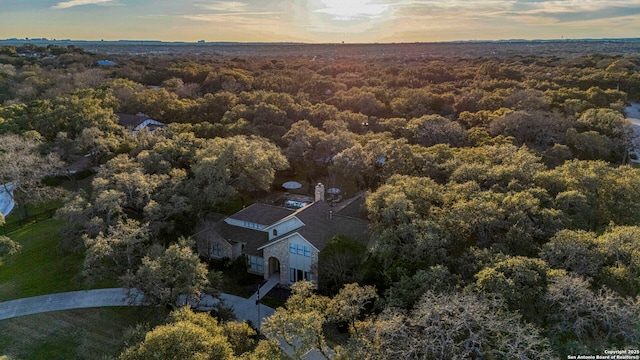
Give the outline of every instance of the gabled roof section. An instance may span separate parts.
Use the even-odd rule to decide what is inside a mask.
[[[260,249],[271,245],[287,238],[293,233],[297,232],[316,248],[321,252],[330,240],[337,235],[345,235],[361,243],[366,246],[369,240],[368,233],[368,222],[364,220],[352,217],[340,215],[335,212],[335,208],[330,206],[325,202],[319,201],[298,210],[290,216],[296,217],[304,223],[304,226],[282,235],[274,239],[267,244],[260,246]]]
[[[334,206],[334,212],[340,215],[345,216],[356,218],[364,220],[368,220],[368,215],[364,195],[361,193]]]
[[[257,250],[261,250],[278,242],[286,240],[293,237],[299,237],[303,239],[313,247],[317,250],[321,251],[318,249],[303,236],[296,231],[294,230],[274,240],[259,247],[258,248]]]
[[[133,129],[145,121],[151,118],[143,114],[132,115],[130,114],[116,113],[119,118],[118,123],[122,126],[129,129]]]
[[[158,128],[166,126],[166,124],[151,118],[148,115],[141,113],[134,115],[121,113],[117,113],[118,119],[119,124],[127,129],[132,130],[139,131],[143,128],[149,128],[150,130],[154,130]]]
[[[212,230],[229,243],[239,242],[244,243],[243,253],[250,255],[262,256],[262,254],[256,250],[268,241],[268,234],[262,231],[249,229],[236,226],[230,225],[223,221],[220,221],[213,226]]]
[[[140,131],[144,128],[151,130],[149,131],[153,131],[159,128],[166,126],[167,125],[163,123],[156,120],[150,119],[152,118],[148,118],[133,128],[136,131]]]
[[[230,216],[231,219],[250,222],[267,226],[271,225],[292,214],[294,211],[290,209],[259,203],[255,203],[236,213]]]

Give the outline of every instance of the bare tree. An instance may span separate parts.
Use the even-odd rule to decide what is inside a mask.
[[[57,155],[52,153],[42,155],[39,151],[39,145],[37,141],[13,134],[0,136],[0,183],[11,196],[15,202],[22,218],[27,218],[26,205],[28,203],[46,200],[53,195],[52,189],[44,185],[42,181],[45,177],[55,175],[60,168],[62,164]]]
[[[573,351],[597,351],[608,348],[615,344],[621,348],[640,343],[640,309],[636,300],[619,296],[605,286],[595,291],[590,289],[590,284],[581,277],[573,275],[566,275],[555,279],[550,285],[546,298],[551,308],[548,314],[549,329],[563,345]]]
[[[500,302],[468,293],[437,294],[429,290],[411,312],[406,314],[395,309],[388,309],[378,316],[356,324],[359,330],[350,346],[350,358],[419,359],[527,359],[553,358],[547,341],[541,335],[537,328],[529,324],[521,322],[519,315],[506,311]]]

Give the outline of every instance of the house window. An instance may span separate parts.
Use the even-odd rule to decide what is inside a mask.
[[[223,253],[222,245],[217,241],[216,241],[212,243],[211,248],[211,255],[212,257],[221,258]]]
[[[256,223],[245,221],[244,222],[244,226],[245,228],[254,229],[260,229],[260,225]]]
[[[300,255],[307,257],[311,257],[311,248],[305,245],[296,244],[294,243],[290,243],[290,253]]]
[[[278,232],[277,233],[277,229],[273,229],[273,236],[277,236]]]
[[[262,273],[264,269],[264,260],[262,257],[252,256],[254,255],[249,255],[249,269],[253,271]]]
[[[291,267],[290,268],[290,281],[291,283],[304,280],[311,281],[311,276],[310,272],[295,268]]]

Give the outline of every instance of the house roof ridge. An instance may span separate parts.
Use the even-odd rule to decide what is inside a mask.
[[[237,212],[236,213],[240,212],[250,207],[255,206],[266,206],[279,209],[283,209],[292,211],[294,210],[285,207],[271,204],[264,202],[255,202],[242,209]],[[230,215],[231,216],[234,214]]]
[[[289,219],[304,212],[306,210],[308,210],[316,204],[318,203],[322,203],[322,201],[315,201],[301,208],[294,210],[286,208],[284,208],[292,211],[292,213],[282,218],[274,223],[269,225],[270,226],[274,225],[287,219]]]
[[[294,210],[284,207],[265,203],[257,202],[248,206],[229,216],[228,218],[235,220],[246,221],[252,222],[267,226],[270,226],[290,216]]]
[[[363,219],[356,217],[345,215],[340,214],[340,213],[333,212],[332,216],[335,217],[340,217],[342,218],[356,220],[364,222],[368,222],[368,220]]]
[[[308,240],[303,236],[299,233],[300,228],[297,228],[281,235],[268,241],[262,245],[258,247],[258,250],[264,249],[264,248],[272,245],[296,234],[296,233],[306,240],[310,244],[315,248],[319,250],[314,243]]]

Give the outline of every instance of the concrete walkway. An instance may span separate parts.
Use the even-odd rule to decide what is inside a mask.
[[[130,297],[126,288],[110,288],[108,289],[100,289],[60,293],[0,302],[0,320],[10,319],[16,317],[54,311],[99,307],[124,306],[145,306],[144,297],[141,292],[134,289],[130,292]],[[248,299],[224,293],[220,297],[233,309],[238,321],[250,320],[254,326],[275,313],[273,308],[260,304],[260,321],[258,321],[258,307],[255,302],[255,296]]]
[[[221,297],[227,304],[232,306],[238,320],[249,320],[252,324],[260,329],[259,324],[267,317],[273,315],[274,309],[262,304],[259,305],[260,307],[258,311],[258,305],[256,305],[257,291],[247,299],[237,296],[226,294],[222,294]],[[267,282],[260,287],[260,297],[264,296],[279,283],[279,274],[273,274]],[[258,322],[258,312],[262,321]]]

